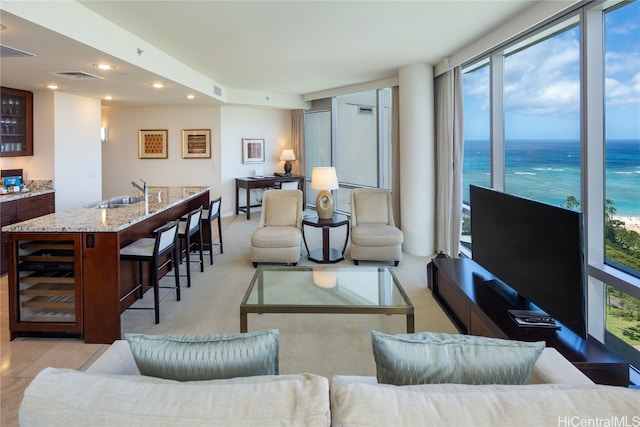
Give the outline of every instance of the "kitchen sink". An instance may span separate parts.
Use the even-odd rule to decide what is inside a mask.
[[[126,206],[138,203],[144,201],[144,196],[124,196],[114,198],[94,204],[89,206],[91,208],[98,209],[113,208],[117,208]]]

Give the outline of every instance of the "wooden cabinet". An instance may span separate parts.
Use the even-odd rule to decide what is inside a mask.
[[[33,96],[31,92],[2,87],[0,90],[0,157],[33,156]]]
[[[10,282],[9,293],[9,302],[13,305],[10,317],[10,327],[12,335],[18,332],[29,333],[44,331],[67,334],[74,333],[81,334],[83,330],[82,323],[82,291],[81,278],[82,264],[81,249],[82,235],[77,233],[69,234],[21,234],[9,236],[9,244],[17,251],[9,256],[9,272],[16,280]]]
[[[0,228],[6,225],[17,223],[17,201],[9,201],[0,204]],[[0,274],[3,274],[7,272],[7,251],[9,247],[7,241],[8,235],[4,232],[0,232],[0,244],[1,242],[0,251]]]
[[[460,332],[466,334],[524,341],[545,341],[548,346],[556,349],[594,382],[604,384],[624,386],[629,385],[629,363],[612,353],[601,343],[590,336],[585,340],[562,325],[560,329],[520,328],[509,317],[508,310],[513,308],[507,300],[486,284],[496,280],[489,272],[470,259],[439,258],[432,261],[427,267],[429,286],[434,296]]]
[[[36,195],[17,200],[17,222],[24,221],[51,213],[55,212],[55,202],[54,193],[48,193],[46,194]]]
[[[55,212],[55,197],[53,193],[44,194],[31,196],[16,200],[9,201],[1,203],[0,211],[1,227],[34,218],[51,213]],[[0,274],[7,273],[7,259],[6,252],[8,247],[7,240],[7,233],[0,232],[1,241],[0,270]]]

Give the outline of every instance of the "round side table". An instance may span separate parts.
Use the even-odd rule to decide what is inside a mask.
[[[304,242],[308,255],[308,259],[317,263],[335,263],[344,260],[344,256],[349,236],[349,218],[345,215],[334,213],[331,219],[320,219],[316,216],[311,216],[303,218],[302,225],[302,233]],[[316,248],[309,250],[305,233],[305,226],[317,228],[322,228],[322,248]],[[330,229],[340,227],[347,226],[345,241],[342,250],[342,251],[330,247]]]

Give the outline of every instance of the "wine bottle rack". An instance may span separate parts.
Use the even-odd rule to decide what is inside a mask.
[[[18,266],[18,298],[19,322],[65,323],[76,324],[76,309],[77,287],[78,280],[75,267],[76,257],[76,244],[74,240],[31,240],[19,242]]]

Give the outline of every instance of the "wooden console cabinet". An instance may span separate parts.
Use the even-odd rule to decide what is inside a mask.
[[[462,258],[437,258],[428,264],[427,273],[430,290],[461,333],[507,339],[526,341],[545,341],[547,346],[555,348],[595,383],[623,386],[629,386],[629,363],[613,354],[601,343],[591,336],[585,340],[563,326],[559,329],[524,328],[518,327],[508,314],[508,310],[515,308],[495,291],[486,285],[486,282],[495,279],[489,272],[470,259]]]

